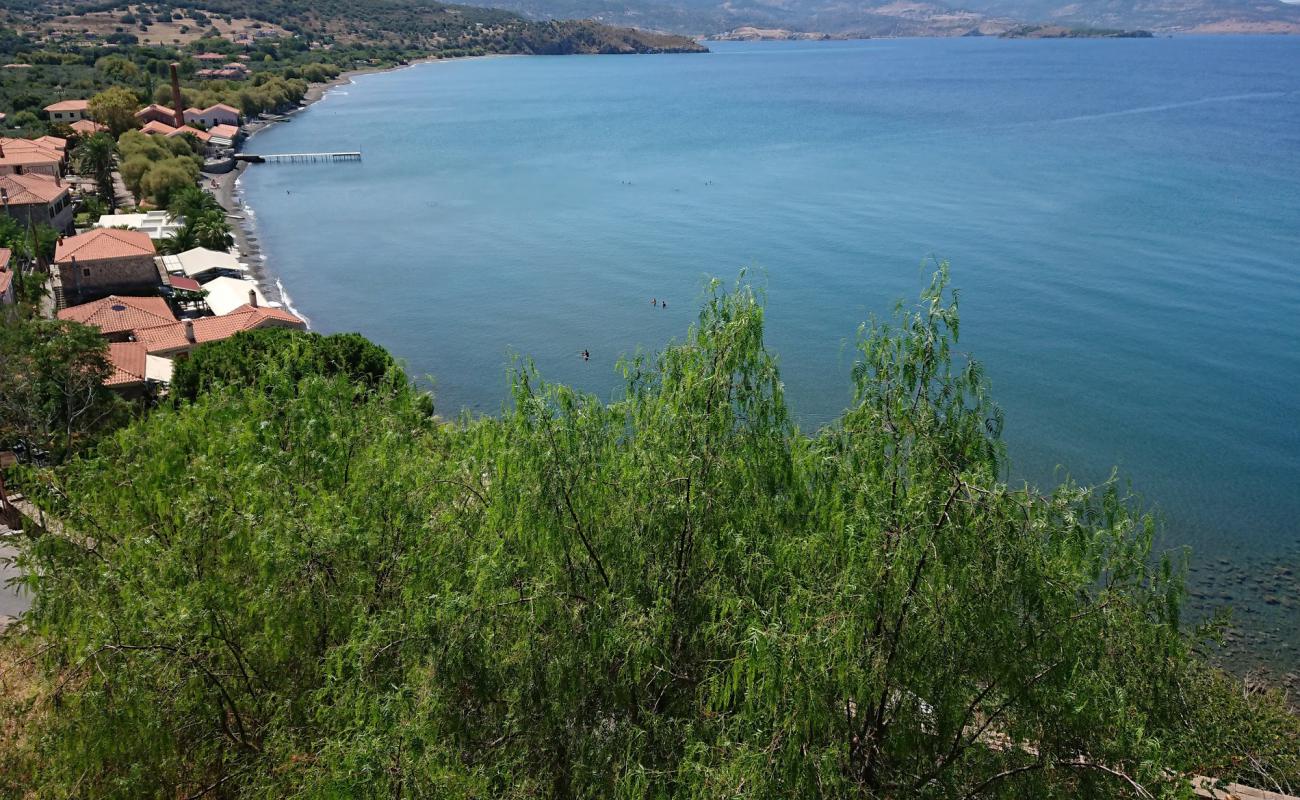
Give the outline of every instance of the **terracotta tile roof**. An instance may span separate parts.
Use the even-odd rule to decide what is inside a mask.
[[[147,106],[135,113],[136,118],[144,119],[152,113],[157,113],[174,119],[175,115],[175,111],[171,108],[154,103]]]
[[[48,135],[44,135],[32,140],[39,145],[45,146],[61,152],[66,151],[67,145],[67,139]]]
[[[109,360],[115,371],[104,382],[104,386],[122,386],[143,383],[146,378],[147,349],[144,345],[136,342],[109,343]]]
[[[305,323],[297,317],[279,309],[261,307],[245,306],[229,314],[221,316],[202,317],[191,320],[194,334],[194,342],[190,342],[186,335],[184,322],[136,330],[134,334],[137,341],[145,345],[149,353],[170,353],[198,344],[226,339],[241,331],[259,328],[272,323],[285,323],[300,328],[305,328]]]
[[[239,127],[234,125],[226,124],[221,124],[212,127],[208,132],[211,136],[224,138],[233,140],[239,133]]]
[[[170,135],[176,132],[178,129],[171,125],[157,120],[151,120],[140,129],[141,132],[147,134],[153,134]]]
[[[105,335],[175,323],[175,318],[165,300],[160,297],[124,297],[112,295],[100,300],[67,308],[57,313],[60,320],[69,320],[96,327]]]
[[[9,271],[0,271],[0,296],[6,293],[12,283],[14,273]]]
[[[74,257],[80,261],[92,261],[146,255],[153,256],[157,252],[148,234],[142,231],[126,230],[111,228],[97,228],[85,233],[59,240],[56,247],[55,262],[64,263]]]
[[[196,292],[201,291],[201,285],[197,280],[183,276],[177,275],[170,275],[169,280],[173,288],[185,291],[191,291]]]
[[[6,248],[0,248],[0,271],[5,271],[8,269],[9,263],[12,253],[10,249]]]
[[[68,186],[50,176],[29,173],[20,175],[14,174],[0,175],[0,186],[7,194],[7,202],[11,205],[43,205],[51,203],[69,191]]]
[[[197,60],[212,61],[219,61],[227,57],[221,53],[205,52],[192,57]]]
[[[206,131],[196,128],[185,126],[186,127],[176,128],[165,134],[168,137],[186,134],[194,135],[201,141],[207,142],[211,135]]]
[[[204,109],[204,113],[216,111],[224,111],[238,116],[240,113],[239,109],[223,103],[218,103]],[[243,65],[235,65],[239,67],[243,69]]]
[[[85,135],[108,130],[105,126],[88,119],[82,119],[69,124],[71,129],[79,134]]]
[[[63,151],[39,140],[6,138],[0,137],[0,163],[9,164],[28,164],[45,163],[60,164],[64,158]]]
[[[88,111],[88,101],[83,99],[81,100],[66,100],[57,102],[45,107],[44,111],[49,112]]]

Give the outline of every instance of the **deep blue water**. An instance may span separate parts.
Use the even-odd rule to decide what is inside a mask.
[[[733,280],[743,266],[768,292],[770,346],[779,354],[789,397],[805,428],[826,423],[847,403],[853,337],[860,321],[920,292],[935,258],[950,259],[962,302],[962,347],[986,364],[996,398],[1006,411],[1012,477],[1046,484],[1066,472],[1089,482],[1106,478],[1112,466],[1165,515],[1173,542],[1191,544],[1203,559],[1298,558],[1300,537],[1300,39],[1260,37],[1093,41],[909,40],[824,43],[718,44],[711,55],[491,59],[436,63],[358,79],[296,118],[253,139],[252,153],[363,149],[361,165],[256,166],[242,179],[272,271],[319,331],[357,330],[390,348],[416,373],[433,375],[441,413],[498,411],[507,396],[504,369],[512,352],[533,357],[545,376],[611,396],[617,356],[684,336],[709,274]]]

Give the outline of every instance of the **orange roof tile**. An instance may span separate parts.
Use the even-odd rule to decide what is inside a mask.
[[[69,127],[77,133],[85,135],[108,130],[105,126],[88,119],[82,119],[71,123]]]
[[[8,269],[9,263],[12,253],[10,249],[6,248],[0,248],[0,271],[4,271]]]
[[[147,134],[153,134],[170,135],[176,132],[178,129],[171,125],[157,120],[151,120],[140,129],[141,132]]]
[[[234,139],[239,133],[239,127],[228,124],[221,124],[212,127],[208,132],[210,136],[214,136],[229,139]]]
[[[104,385],[109,386],[119,386],[143,383],[146,379],[147,348],[143,345],[135,342],[121,342],[109,344],[109,360],[114,369],[114,373],[106,379]]]
[[[239,109],[224,103],[217,103],[204,109],[204,113],[215,111],[224,111],[238,116],[240,113]],[[243,65],[235,65],[242,68],[243,68]]]
[[[66,100],[57,102],[45,107],[44,111],[49,112],[84,111],[88,110],[88,100]]]
[[[175,118],[175,111],[171,108],[154,103],[149,105],[135,113],[135,117],[143,119],[153,113],[158,113],[171,118]]]
[[[152,257],[157,252],[147,232],[109,228],[98,228],[81,234],[60,240],[56,247],[55,262],[62,263],[74,258],[80,261],[90,261],[147,255]]]
[[[230,313],[222,316],[202,317],[191,320],[194,334],[194,342],[190,342],[185,332],[185,322],[180,322],[133,331],[137,341],[143,343],[150,354],[174,352],[198,344],[226,339],[241,331],[259,328],[273,322],[287,323],[300,328],[305,328],[305,324],[300,318],[278,309],[245,305]]]
[[[67,139],[49,135],[44,135],[31,140],[39,145],[61,152],[66,151],[67,143]]]
[[[0,296],[6,293],[12,283],[14,273],[7,271],[0,271]]]
[[[25,205],[48,204],[56,200],[62,195],[69,192],[68,186],[50,176],[28,173],[20,175],[16,174],[0,175],[0,186],[7,194],[7,202],[11,205]]]
[[[105,335],[175,323],[175,318],[165,300],[160,297],[126,297],[111,295],[106,298],[92,302],[67,308],[57,313],[60,320],[69,320],[96,327]]]
[[[209,133],[200,129],[188,126],[176,128],[165,134],[168,137],[186,134],[193,135],[201,141],[206,142],[210,137]]]

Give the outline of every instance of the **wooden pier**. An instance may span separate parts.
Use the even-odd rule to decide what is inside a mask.
[[[234,157],[237,159],[257,163],[268,163],[355,162],[361,161],[361,151],[349,151],[346,152],[290,153],[282,154],[239,154]]]

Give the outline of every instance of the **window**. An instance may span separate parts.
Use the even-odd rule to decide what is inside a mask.
[[[86,277],[90,277],[91,273],[91,269],[87,267],[88,268],[83,268],[83,276]]]

